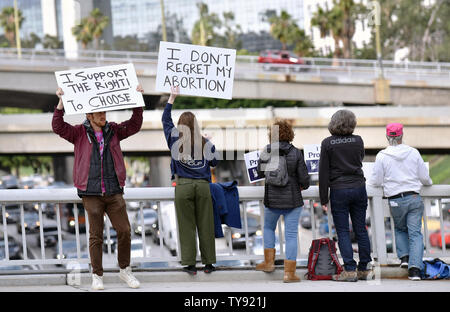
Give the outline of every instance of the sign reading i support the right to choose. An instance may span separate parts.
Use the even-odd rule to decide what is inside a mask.
[[[232,99],[233,84],[235,67],[236,50],[230,49],[175,43],[161,41],[158,56],[158,64],[155,89],[157,91],[170,93],[172,86],[180,86],[180,95],[187,95],[218,98],[228,99]]]

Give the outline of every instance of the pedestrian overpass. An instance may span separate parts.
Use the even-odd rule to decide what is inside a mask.
[[[392,104],[399,106],[426,106],[447,105],[450,97],[450,63],[414,62],[404,62],[384,61],[383,68],[384,81],[379,81],[380,69],[377,60],[305,58],[307,64],[296,66],[257,63],[257,56],[237,56],[233,93],[233,99],[291,100],[310,102],[341,103],[359,105]],[[0,52],[0,106],[9,106],[33,108],[39,108],[49,112],[56,98],[54,94],[57,87],[54,72],[67,69],[108,65],[132,62],[135,66],[138,78],[145,91],[145,95],[154,103],[158,101],[162,94],[155,91],[157,53],[116,51],[79,51],[76,59],[66,58],[64,50],[44,50],[22,49],[22,59],[17,59],[16,49],[2,48]]]

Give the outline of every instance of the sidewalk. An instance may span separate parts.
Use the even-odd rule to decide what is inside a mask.
[[[283,283],[283,269],[279,268],[274,272],[269,274],[252,270],[232,269],[221,269],[208,275],[201,271],[195,276],[190,276],[184,272],[176,270],[135,272],[135,276],[140,280],[142,286],[138,289],[131,289],[118,278],[118,272],[108,272],[104,274],[105,292],[251,292],[450,292],[450,280],[422,281],[409,281],[406,276],[406,270],[395,267],[382,267],[373,281],[359,281],[355,283],[343,283],[332,281],[309,281],[303,277],[307,269],[297,269],[297,273],[303,280],[299,283]],[[90,286],[91,278],[89,273],[83,273],[74,275],[58,274],[9,275],[0,276],[0,292],[91,292]],[[75,286],[67,285],[71,283]]]

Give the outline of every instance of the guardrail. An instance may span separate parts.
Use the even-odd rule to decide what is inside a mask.
[[[63,189],[0,190],[0,203],[2,211],[2,231],[3,237],[0,241],[4,246],[4,255],[0,262],[0,266],[19,265],[41,265],[66,264],[75,261],[79,263],[89,263],[89,258],[83,258],[81,253],[80,212],[80,199],[77,195],[75,188]],[[381,189],[367,186],[369,201],[368,211],[369,231],[372,249],[372,257],[380,264],[388,264],[396,261],[395,250],[395,238],[393,221],[387,222],[391,217]],[[426,249],[425,256],[430,257],[450,257],[450,252],[446,246],[445,233],[445,222],[443,212],[443,201],[447,201],[450,196],[450,185],[436,185],[429,187],[423,187],[421,192],[426,206],[424,216],[423,229]],[[57,205],[55,210],[57,227],[57,258],[47,258],[44,243],[40,243],[41,258],[30,258],[28,253],[26,223],[24,217],[26,211],[25,206],[30,205],[39,212],[39,234],[40,242],[44,242],[44,232],[43,206],[47,204]],[[247,220],[249,213],[255,214],[255,210],[250,212],[247,203],[251,201],[258,201],[260,223],[263,230],[264,218],[264,211],[262,202],[265,189],[261,186],[244,186],[238,188],[244,223],[246,247],[245,254],[234,254],[233,249],[233,244],[229,244],[228,254],[217,255],[217,260],[262,260],[264,256],[251,253],[249,247],[250,240]],[[174,197],[174,187],[156,188],[126,188],[124,197],[127,202],[139,202],[139,210],[142,218],[144,203],[151,201],[159,208],[162,202],[173,201]],[[20,212],[20,222],[18,226],[21,230],[23,259],[11,259],[8,240],[9,236],[7,219],[10,205],[18,205]],[[74,229],[76,240],[76,257],[69,259],[63,257],[63,232],[61,207],[65,204],[73,204],[74,210],[70,224]],[[311,222],[312,240],[321,236],[318,230],[317,223],[321,212],[313,207],[320,206],[318,186],[312,186],[307,190],[302,192],[306,204],[304,209],[309,209],[311,216]],[[141,233],[143,245],[143,257],[136,257],[131,259],[132,263],[153,262],[172,262],[181,260],[178,242],[176,256],[163,256],[155,257],[146,253],[146,234],[144,230]],[[280,218],[278,228],[279,251],[277,249],[277,259],[283,259],[285,255],[284,250],[284,238]],[[440,249],[430,245],[430,237],[431,231],[440,231],[436,228],[444,229],[444,234],[439,238],[442,244]],[[163,240],[165,229],[162,220],[163,216],[161,210],[157,208],[159,229],[159,245],[161,249],[165,248]],[[107,237],[107,253],[111,256],[110,222],[106,221],[105,225]],[[85,218],[86,234],[86,247],[89,243],[89,222],[86,214]],[[327,225],[329,230],[333,227],[331,214],[329,209]],[[306,261],[308,254],[302,254],[299,247],[298,259]],[[386,231],[391,231],[392,247],[388,251],[389,237]],[[116,263],[114,258],[104,259],[104,263]],[[430,210],[433,201],[437,204],[438,209]],[[331,229],[326,235],[331,238],[335,235]],[[433,228],[430,228],[430,220],[434,222]],[[176,233],[178,233],[176,222],[174,222]],[[141,217],[141,224],[144,229],[144,223]],[[428,211],[432,211],[432,215],[428,215]]]
[[[110,62],[131,62],[139,64],[157,64],[158,56],[157,52],[120,51],[102,50],[79,50],[71,52],[60,49],[21,49],[22,59],[32,64],[43,60],[57,62],[62,65],[66,66],[75,62],[92,62],[98,65]],[[378,60],[355,59],[325,58],[315,58],[305,57],[301,59],[305,62],[303,65],[265,64],[258,63],[258,56],[238,55],[237,62],[242,65],[249,64],[258,71],[267,70],[281,71],[284,73],[293,73],[303,71],[312,71],[320,75],[322,70],[338,70],[345,71],[350,77],[353,73],[364,72],[370,72],[377,78],[380,69]],[[383,70],[386,76],[402,73],[410,75],[415,79],[419,79],[425,75],[438,75],[442,77],[450,79],[450,63],[440,62],[416,62],[404,61],[398,62],[391,60],[383,60]],[[17,48],[0,48],[0,54],[3,59],[17,59]]]

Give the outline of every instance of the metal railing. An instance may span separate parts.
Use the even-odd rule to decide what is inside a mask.
[[[43,62],[51,62],[55,65],[66,66],[73,65],[79,63],[93,63],[98,65],[121,62],[133,62],[138,66],[140,65],[157,64],[158,56],[158,52],[115,51],[107,50],[79,50],[71,52],[60,49],[22,49],[22,55],[20,61],[30,65],[36,65]],[[266,64],[258,63],[258,56],[251,56],[239,55],[236,57],[238,66],[245,66],[244,71],[250,70],[260,72],[279,72],[287,74],[294,74],[300,72],[308,72],[320,75],[326,72],[338,71],[349,76],[365,73],[369,73],[371,77],[377,77],[380,70],[378,60],[354,59],[326,58],[313,58],[305,57],[303,65]],[[402,74],[411,76],[407,79],[422,79],[433,78],[450,79],[450,63],[440,62],[419,62],[383,60],[383,71],[387,77]],[[0,58],[6,60],[17,59],[17,48],[0,48]]]
[[[75,188],[61,189],[0,190],[0,201],[3,225],[0,231],[4,247],[4,255],[0,262],[0,266],[23,265],[57,265],[67,264],[74,261],[78,263],[90,263],[89,256],[83,258],[82,253],[81,217],[81,201],[76,192]],[[381,189],[367,186],[369,202],[367,215],[370,222],[369,232],[372,249],[372,256],[379,264],[388,264],[396,261],[395,248],[395,238],[393,221],[387,222],[391,217]],[[450,257],[450,251],[446,248],[445,233],[446,222],[443,212],[443,201],[447,201],[450,196],[450,185],[437,185],[429,187],[423,187],[421,193],[425,203],[423,230],[426,249],[425,257]],[[260,186],[246,186],[238,188],[245,232],[246,249],[244,254],[236,254],[233,249],[233,244],[229,244],[228,252],[217,256],[217,260],[250,260],[255,261],[263,259],[262,254],[254,254],[250,252],[250,239],[247,220],[249,213],[255,214],[254,208],[249,212],[248,202],[258,202],[259,210],[256,214],[260,219],[261,230],[264,223],[264,209],[263,205],[264,187]],[[168,230],[162,221],[161,202],[174,201],[174,187],[156,187],[154,188],[126,188],[124,197],[127,202],[139,202],[140,217],[143,218],[144,203],[151,201],[155,203],[157,207],[159,230],[159,250],[166,248],[164,242],[164,231]],[[45,221],[43,217],[43,207],[50,204],[55,204],[57,234],[57,254],[56,258],[49,258],[46,254],[44,231]],[[39,218],[40,257],[32,256],[28,253],[26,223],[24,217],[26,211],[25,206],[30,205],[38,210]],[[21,230],[22,248],[22,259],[10,259],[9,240],[12,234],[8,230],[8,208],[12,205],[18,205],[20,212],[20,218],[18,226]],[[66,204],[73,204],[73,215],[69,225],[73,227],[76,242],[76,257],[68,259],[63,257],[63,215],[61,207]],[[311,216],[311,228],[312,240],[321,236],[317,224],[322,213],[313,207],[320,206],[318,186],[312,186],[307,190],[302,192],[305,203],[304,209],[309,209]],[[143,256],[131,258],[132,263],[153,262],[177,262],[181,260],[178,241],[176,238],[176,256],[164,256],[162,252],[156,257],[146,253],[146,231],[142,230]],[[279,244],[276,258],[283,259],[285,255],[282,219],[280,218],[278,225],[278,236]],[[430,246],[430,238],[431,232],[439,232],[439,228],[443,233],[440,238],[441,247]],[[105,226],[107,237],[107,254],[111,256],[110,224],[107,219]],[[332,218],[328,209],[328,219],[327,224],[329,231],[324,235],[331,238],[336,235],[333,231]],[[300,236],[299,245],[298,259],[305,261],[308,255],[302,252],[308,246],[300,246]],[[89,221],[86,214],[84,218],[86,234],[86,246],[89,246]],[[434,200],[438,208],[429,216],[430,208]],[[104,258],[104,263],[117,263],[114,257]],[[389,237],[386,231],[391,231],[392,247],[388,251]],[[178,236],[177,224],[173,221],[174,230]],[[429,227],[430,220],[434,221],[433,229]],[[141,218],[142,229],[145,222]],[[173,205],[168,209],[174,209]]]

